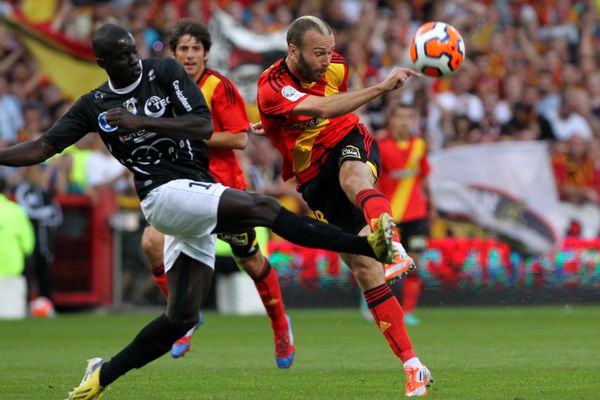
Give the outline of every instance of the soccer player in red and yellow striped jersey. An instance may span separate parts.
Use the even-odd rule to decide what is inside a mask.
[[[245,103],[235,86],[228,78],[205,66],[211,45],[211,38],[208,30],[201,22],[189,19],[181,19],[174,27],[169,40],[169,45],[176,59],[184,68],[186,72],[199,86],[210,110],[214,128],[213,136],[207,141],[209,158],[209,171],[216,181],[232,188],[244,190],[247,185],[234,149],[244,149],[247,143],[247,133],[249,126]],[[252,278],[270,319],[274,335],[276,362],[279,368],[289,368],[293,362],[295,351],[289,318],[286,314],[276,271],[272,267],[260,251],[254,229],[248,231],[219,234],[219,238],[229,243],[237,262]],[[166,278],[163,267],[163,250],[164,236],[154,228],[150,226],[143,232],[142,245],[149,260],[155,280],[165,296],[167,292]],[[175,357],[180,357],[189,350],[191,336],[198,325],[174,344],[171,354]]]
[[[402,86],[409,77],[419,75],[410,69],[395,67],[381,83],[358,91],[347,92],[348,69],[342,56],[334,52],[335,42],[331,27],[321,19],[311,16],[297,18],[290,26],[287,35],[288,55],[271,66],[259,78],[257,100],[264,132],[283,156],[283,179],[296,178],[298,189],[317,218],[341,227],[348,232],[366,234],[372,226],[372,221],[384,213],[391,214],[389,201],[374,186],[380,172],[379,148],[353,111],[375,98]],[[402,308],[385,281],[383,266],[371,258],[340,254],[343,259],[353,272],[362,289],[374,319],[395,354],[403,361],[407,378],[406,395],[421,396],[428,394],[426,388],[431,381],[430,372],[417,358],[405,328]],[[404,272],[411,265],[406,262]]]
[[[401,239],[403,244],[412,258],[418,260],[419,252],[426,248],[430,224],[438,216],[432,202],[427,177],[430,171],[430,167],[427,156],[427,148],[425,140],[421,137],[414,135],[417,127],[417,113],[413,105],[399,104],[392,107],[389,114],[386,136],[378,142],[380,148],[382,168],[378,187],[381,191],[390,201],[395,220],[401,233]],[[405,324],[415,325],[419,323],[418,319],[413,315],[421,290],[422,282],[418,274],[414,271],[406,276],[402,283],[402,290],[401,303],[405,313]]]

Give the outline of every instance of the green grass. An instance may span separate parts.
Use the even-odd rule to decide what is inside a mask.
[[[192,351],[182,359],[174,360],[166,356],[140,370],[133,370],[113,384],[104,399],[162,399],[166,400],[203,399],[402,399],[405,379],[400,363],[391,352],[375,326],[362,320],[357,310],[291,310],[297,346],[297,355],[293,368],[285,371],[278,370],[274,364],[271,332],[266,317],[231,317],[207,313],[207,323],[195,335]],[[429,398],[442,399],[600,399],[600,306],[555,307],[477,308],[435,308],[418,310],[422,325],[409,330],[419,356],[432,370],[435,381]],[[110,357],[129,341],[154,314],[62,314],[55,320],[30,320],[0,323],[0,399],[62,399],[81,378],[86,358],[94,356]]]

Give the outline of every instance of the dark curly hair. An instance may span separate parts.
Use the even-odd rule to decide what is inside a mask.
[[[210,33],[205,25],[200,21],[189,18],[185,18],[178,21],[169,35],[168,44],[172,52],[175,52],[180,38],[186,35],[189,35],[193,37],[202,44],[206,52],[210,50],[212,43]]]

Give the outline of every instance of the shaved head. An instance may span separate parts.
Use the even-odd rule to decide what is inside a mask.
[[[133,39],[132,35],[125,29],[117,25],[108,23],[110,24],[105,24],[99,27],[94,34],[92,41],[92,48],[97,58],[104,58],[110,53],[114,52],[115,48],[119,46],[119,43],[125,39]]]

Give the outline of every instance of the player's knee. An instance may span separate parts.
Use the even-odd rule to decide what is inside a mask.
[[[259,276],[263,271],[265,264],[265,257],[260,252],[256,252],[255,254],[249,257],[239,258],[238,257],[238,261],[244,271],[246,271],[250,277],[255,278]]]
[[[200,306],[198,305],[196,306],[194,301],[187,301],[182,304],[176,304],[169,303],[167,306],[166,313],[165,313],[167,317],[172,323],[180,325],[189,325],[190,329],[198,320],[198,314],[200,310]]]
[[[269,196],[261,195],[256,195],[253,199],[253,203],[252,212],[255,216],[267,221],[267,222],[271,222],[274,220],[282,206],[281,205],[278,200],[273,197]]]
[[[384,273],[383,265],[375,260],[364,257],[358,257],[352,262],[350,267],[356,279],[361,285],[363,287],[371,287],[377,284],[383,279]]]

